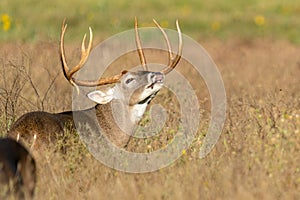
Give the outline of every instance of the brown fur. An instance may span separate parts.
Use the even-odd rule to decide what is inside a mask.
[[[12,126],[8,134],[9,137],[16,138],[19,133],[20,140],[28,146],[32,144],[33,140],[33,136],[36,132],[37,136],[37,141],[35,145],[39,146],[47,144],[56,140],[63,137],[66,127],[68,131],[74,131],[73,112],[69,111],[60,113],[53,113],[43,112],[37,111],[39,112],[30,112],[25,114],[18,119]],[[97,104],[94,108],[89,109],[80,111],[74,111],[74,112],[80,121],[85,124],[89,124],[92,122],[95,115],[96,114],[98,122],[101,128],[106,134],[107,138],[111,141],[116,145],[122,147],[127,144],[129,137],[128,135],[124,133],[117,126],[113,119],[111,107],[112,103],[101,105]]]
[[[78,121],[82,124],[96,127],[93,121],[98,123],[101,129],[101,133],[104,132],[104,134],[111,142],[120,147],[125,147],[128,143],[130,136],[127,134],[132,134],[135,125],[138,121],[131,121],[130,116],[134,106],[141,102],[146,106],[155,95],[157,90],[149,94],[151,97],[145,102],[143,102],[145,97],[141,95],[147,87],[147,85],[151,84],[153,80],[149,80],[149,75],[151,75],[155,72],[137,71],[139,72],[129,72],[121,79],[120,83],[117,83],[117,92],[121,97],[116,99],[112,99],[108,104],[98,104],[92,108],[80,111],[68,111],[60,113],[34,112],[27,113],[20,117],[12,126],[8,134],[9,137],[15,138],[19,135],[21,140],[25,140],[25,143],[30,144],[33,140],[33,135],[37,133],[37,146],[41,143],[47,143],[50,141],[54,141],[59,137],[63,136],[65,129],[73,132],[74,128],[74,122],[73,117],[74,114],[79,117],[74,121]],[[126,84],[126,76],[135,78],[135,83],[130,88]],[[155,73],[156,77],[162,75]],[[113,107],[116,110],[112,110]]]
[[[72,117],[72,112],[66,112],[54,114],[46,112],[36,111],[38,112],[30,112],[23,115],[13,124],[9,132],[8,131],[8,136],[16,139],[19,133],[20,140],[24,143],[29,146],[33,143],[33,134],[37,134],[37,145],[39,146],[41,142],[43,143],[47,143],[55,140],[64,133],[64,129],[67,125],[72,123],[73,118]]]

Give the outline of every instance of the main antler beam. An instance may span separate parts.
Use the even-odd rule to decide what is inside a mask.
[[[93,33],[91,28],[89,28],[90,36],[88,47],[85,46],[86,34],[84,35],[81,47],[81,58],[79,62],[75,67],[71,68],[69,68],[66,60],[64,46],[64,36],[66,31],[67,25],[64,20],[62,26],[62,30],[60,40],[60,53],[63,71],[65,77],[70,83],[76,87],[78,86],[76,85],[82,86],[86,86],[90,87],[102,85],[115,83],[119,81],[120,79],[127,71],[125,70],[118,74],[111,77],[105,78],[101,78],[97,80],[88,81],[82,80],[78,80],[73,77],[74,74],[81,69],[86,62],[89,56],[90,52],[92,48]]]

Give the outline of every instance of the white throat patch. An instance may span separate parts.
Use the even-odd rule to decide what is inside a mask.
[[[145,104],[137,104],[133,106],[130,108],[131,110],[130,120],[135,124],[138,123],[138,122],[142,117],[147,107],[148,103],[143,103]]]

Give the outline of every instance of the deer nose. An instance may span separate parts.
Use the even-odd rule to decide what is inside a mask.
[[[152,81],[156,83],[159,82],[157,83],[162,83],[164,80],[164,74],[163,74],[160,72],[153,72],[151,76]]]

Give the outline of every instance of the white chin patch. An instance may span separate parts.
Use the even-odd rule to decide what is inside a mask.
[[[133,106],[132,105],[131,114],[130,118],[133,123],[137,123],[142,117],[147,107],[147,103],[143,104],[137,104]]]

